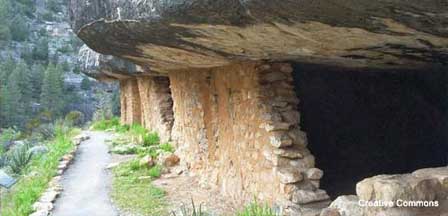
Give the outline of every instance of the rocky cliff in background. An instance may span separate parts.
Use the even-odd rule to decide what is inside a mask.
[[[78,110],[84,113],[89,120],[95,111],[104,104],[99,100],[106,98],[110,99],[111,91],[116,90],[117,84],[109,84],[99,83],[92,79],[88,80],[87,76],[80,72],[80,64],[78,61],[78,51],[83,44],[76,36],[71,29],[68,18],[68,8],[65,0],[34,0],[27,4],[27,14],[11,14],[11,20],[23,20],[21,24],[23,29],[22,38],[18,40],[14,38],[9,40],[0,41],[0,59],[3,63],[11,60],[16,63],[21,62],[25,62],[30,68],[30,73],[34,72],[39,64],[45,67],[50,63],[62,65],[64,80],[66,91],[72,93],[68,97],[74,101],[66,105],[66,110]],[[38,100],[32,105],[35,111],[42,111]],[[18,10],[14,4],[10,4],[10,11],[14,11]],[[89,86],[83,86],[87,81]],[[13,25],[18,21],[12,21]]]
[[[343,0],[329,1],[293,1],[252,0],[244,1],[231,0],[221,1],[199,0],[194,1],[180,0],[146,1],[133,0],[103,1],[82,0],[71,1],[70,10],[73,29],[86,44],[100,53],[117,56],[150,67],[152,71],[165,72],[172,70],[221,66],[235,61],[268,59],[341,64],[351,66],[390,67],[412,67],[430,64],[445,64],[448,60],[448,2],[440,0],[410,1],[391,0],[369,1]]]

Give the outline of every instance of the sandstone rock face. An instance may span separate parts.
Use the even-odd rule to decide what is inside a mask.
[[[176,0],[147,1],[109,0],[70,0],[72,26],[75,31],[90,47],[101,53],[120,57],[141,65],[150,66],[153,71],[165,72],[173,70],[193,68],[206,68],[226,65],[236,61],[268,59],[277,60],[298,60],[303,62],[336,63],[352,66],[399,67],[407,67],[431,63],[442,63],[447,61],[448,5],[447,1],[433,0],[414,2],[397,0],[363,1],[352,0],[320,1],[288,1],[254,0],[240,1],[234,0],[198,1]]]

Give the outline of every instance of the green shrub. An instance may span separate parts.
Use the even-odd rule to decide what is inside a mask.
[[[29,34],[29,28],[26,23],[22,16],[17,16],[12,22],[10,26],[11,36],[12,34],[12,39],[16,41],[24,41],[28,38]]]
[[[81,83],[81,86],[80,86],[82,90],[86,90],[86,91],[91,89],[91,84],[92,86],[90,79],[86,77],[84,77]]]
[[[113,129],[119,127],[120,127],[120,119],[117,117],[116,117],[109,119],[105,119],[97,121],[93,123],[92,128],[95,130],[100,130],[105,131],[103,130]]]
[[[169,143],[165,143],[160,145],[160,149],[166,152],[169,152],[174,153],[175,150],[173,146]]]
[[[31,145],[27,143],[21,145],[15,146],[12,151],[8,153],[8,157],[7,162],[9,167],[13,173],[17,174],[21,174],[23,169],[28,165],[32,158],[32,153],[28,150],[30,150]]]
[[[245,207],[242,211],[237,213],[236,215],[239,216],[280,216],[274,212],[268,205],[261,205],[256,201],[254,201],[254,202]]]
[[[13,128],[10,128],[3,130],[0,135],[0,154],[4,152],[8,146],[9,147],[12,143],[12,142],[20,137],[20,132]]]
[[[46,21],[54,21],[55,19],[52,13],[50,12],[44,12],[46,13],[42,14],[42,19]]]
[[[158,165],[155,166],[149,169],[148,174],[150,176],[154,178],[159,178],[161,175],[162,171],[162,167]]]
[[[50,123],[48,124],[43,124],[39,126],[36,130],[36,134],[37,133],[45,140],[49,140],[55,137],[56,134],[55,125]]]
[[[150,133],[148,133],[143,136],[144,137],[143,140],[143,145],[146,146],[158,145],[160,142],[160,138],[158,134],[154,132]]]
[[[4,24],[0,24],[0,41],[7,41],[11,40],[11,32],[9,26]]]
[[[83,113],[78,111],[70,111],[65,117],[65,121],[66,121],[70,124],[76,126],[81,126],[83,123],[85,118]]]

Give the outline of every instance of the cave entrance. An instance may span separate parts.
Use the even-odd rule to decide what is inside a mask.
[[[350,69],[338,68],[326,66],[294,64],[294,79],[296,91],[301,102],[299,109],[302,115],[301,125],[303,130],[308,134],[309,147],[316,158],[316,167],[320,168],[326,172],[321,182],[321,188],[325,189],[332,198],[347,194],[355,194],[355,184],[365,178],[380,174],[390,174],[407,173],[421,168],[447,166],[446,126],[445,121],[447,108],[447,74],[441,70],[434,69],[423,71],[413,71]]]

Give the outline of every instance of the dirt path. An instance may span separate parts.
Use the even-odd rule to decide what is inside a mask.
[[[111,159],[105,141],[111,135],[103,132],[89,132],[90,139],[81,144],[78,154],[74,162],[64,175],[62,183],[64,190],[60,198],[56,201],[53,216],[114,216],[118,215],[112,204],[108,195],[111,181],[108,173],[105,168],[109,163]]]

